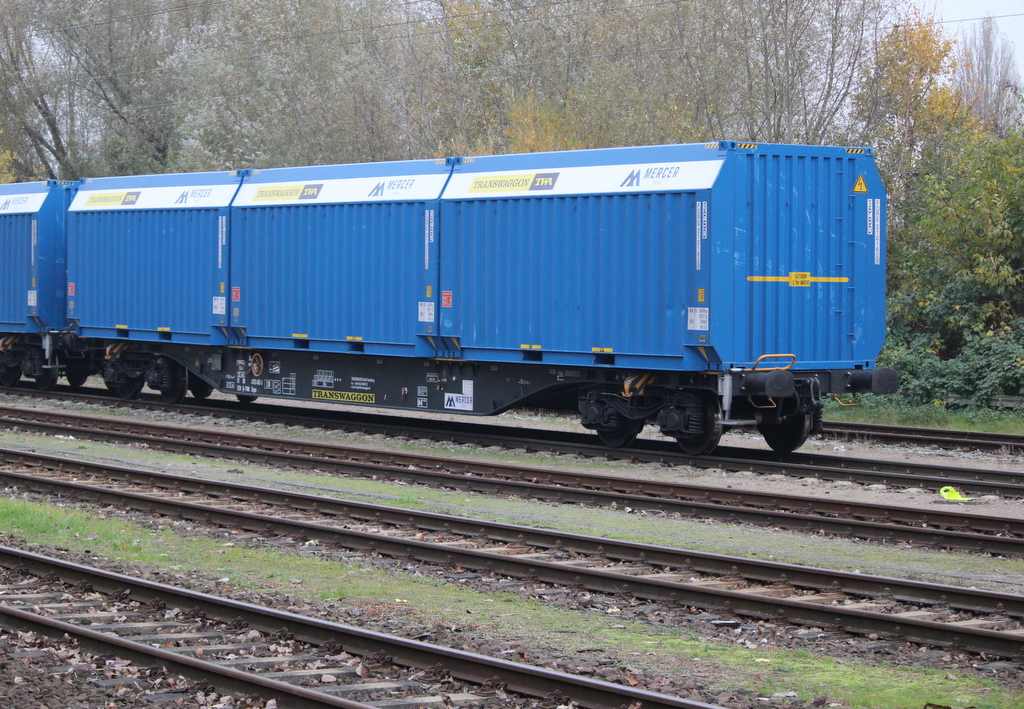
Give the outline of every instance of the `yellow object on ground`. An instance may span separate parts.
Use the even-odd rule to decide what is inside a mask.
[[[939,492],[945,500],[960,501],[971,501],[973,498],[962,496],[960,492],[955,488],[951,486],[946,486],[941,488]]]

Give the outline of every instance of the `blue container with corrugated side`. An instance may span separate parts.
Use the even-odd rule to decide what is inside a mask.
[[[85,179],[68,211],[68,316],[83,337],[120,338],[139,341],[166,341],[201,344],[222,344],[226,342],[229,259],[228,229],[229,205],[244,177],[240,171]]]
[[[442,198],[441,335],[459,344],[461,358],[482,361],[534,361],[557,365],[695,371],[755,366],[791,366],[795,369],[871,367],[883,342],[885,310],[885,193],[869,149],[723,142],[718,143],[479,157],[457,165]]]
[[[62,329],[65,325],[64,287],[65,283],[65,212],[76,188],[74,184],[54,181],[0,184],[0,333],[36,333]]]
[[[253,172],[240,190],[232,209],[231,323],[238,342],[251,346],[405,356],[434,356],[438,243],[438,200],[451,171],[449,160],[271,169]]]

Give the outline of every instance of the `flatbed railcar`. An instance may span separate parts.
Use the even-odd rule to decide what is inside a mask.
[[[650,422],[692,455],[711,451],[728,428],[754,425],[776,451],[794,450],[818,424],[826,395],[896,391],[896,372],[874,368],[885,329],[885,192],[869,149],[720,142],[713,143],[211,173],[82,180],[66,213],[67,265],[65,320],[20,346],[51,370],[79,379],[83,362],[122,396],[135,397],[145,383],[170,402],[219,390],[246,400],[261,396],[484,415],[526,405],[570,409],[609,446],[627,445]]]

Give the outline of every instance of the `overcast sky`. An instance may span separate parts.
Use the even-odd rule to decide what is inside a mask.
[[[1015,47],[1018,71],[1024,77],[1024,0],[919,0],[923,10],[929,10],[933,7],[937,16],[944,20],[951,21],[944,26],[952,36],[959,38],[972,26],[976,24],[973,20],[989,16],[994,18],[1001,32]],[[1013,14],[1015,17],[999,17]]]

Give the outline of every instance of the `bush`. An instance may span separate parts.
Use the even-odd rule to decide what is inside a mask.
[[[879,365],[893,367],[900,373],[901,381],[899,396],[911,404],[925,404],[946,400],[953,395],[963,397],[1024,396],[1024,319],[1017,319],[998,331],[970,339],[963,346],[956,357],[944,359],[938,355],[934,335],[922,333],[891,337],[879,358]]]

